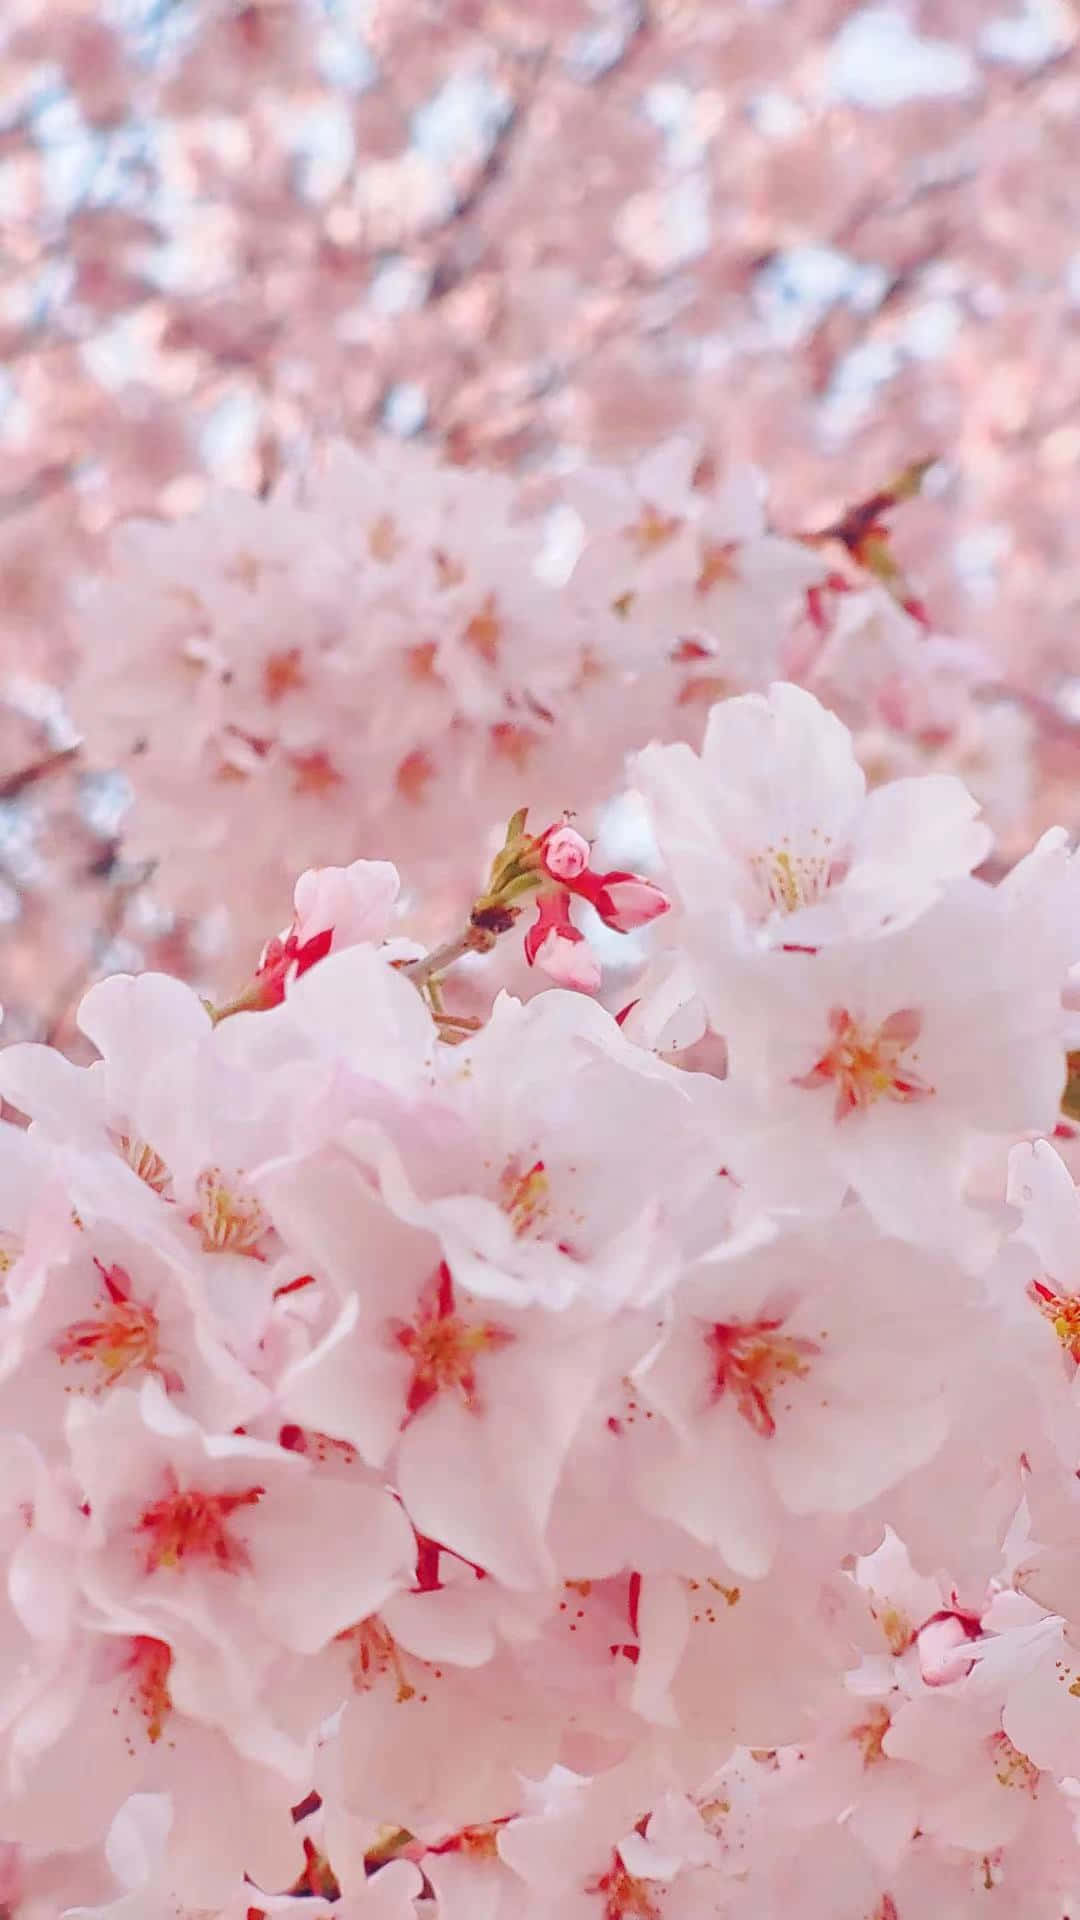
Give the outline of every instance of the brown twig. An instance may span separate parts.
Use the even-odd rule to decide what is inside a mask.
[[[405,963],[402,970],[417,988],[422,988],[435,977],[441,974],[466,954],[489,952],[494,943],[494,934],[471,923],[459,936],[435,948],[421,959]]]
[[[77,757],[80,750],[78,746],[55,750],[0,780],[0,801],[9,801],[18,798],[27,788],[52,775]]]
[[[8,519],[21,512],[29,511],[51,495],[62,490],[70,481],[75,470],[72,462],[64,462],[45,467],[22,487],[5,497],[0,497],[0,520]]]

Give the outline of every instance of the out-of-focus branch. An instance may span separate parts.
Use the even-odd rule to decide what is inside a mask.
[[[61,770],[78,758],[80,750],[77,745],[54,751],[0,779],[0,801],[10,801],[18,798],[25,790]]]

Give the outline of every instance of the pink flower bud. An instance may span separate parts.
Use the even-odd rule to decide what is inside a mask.
[[[553,832],[544,844],[544,863],[548,871],[553,877],[566,881],[576,879],[588,866],[590,851],[588,843],[583,836],[570,826],[565,825]]]
[[[398,872],[390,863],[358,860],[346,868],[332,867],[308,870],[299,877],[294,892],[294,931],[301,946],[330,929],[335,949],[365,942],[378,942],[385,937],[400,887]]]
[[[915,1639],[923,1682],[930,1687],[942,1686],[962,1678],[970,1671],[973,1663],[969,1655],[964,1651],[972,1636],[964,1620],[953,1613],[934,1617],[923,1626]]]
[[[540,896],[536,903],[536,919],[526,934],[524,944],[525,957],[530,965],[536,964],[560,985],[584,992],[595,992],[600,985],[602,974],[600,965],[580,930],[573,923],[570,917],[570,896],[561,890]]]
[[[265,945],[253,981],[229,1010],[265,1010],[282,1003],[288,985],[335,948],[384,940],[400,884],[397,871],[390,863],[357,861],[347,868],[334,867],[308,870],[300,876],[295,886],[293,923]]]
[[[602,916],[608,925],[621,932],[627,932],[647,924],[670,909],[670,899],[661,889],[650,882],[637,876],[612,874],[605,877],[604,890],[608,905]]]
[[[253,981],[242,997],[243,1005],[247,1010],[266,1010],[282,1003],[288,983],[302,974],[330,951],[334,936],[333,928],[327,928],[301,943],[294,927],[271,940],[264,949]]]
[[[613,871],[603,875],[586,872],[571,884],[573,891],[589,901],[606,925],[619,932],[626,933],[648,924],[670,909],[670,899],[660,888],[642,877],[622,871]]]
[[[550,931],[536,952],[536,964],[560,986],[588,993],[595,992],[600,986],[602,974],[600,964],[579,930],[573,929],[574,938],[555,930]]]
[[[569,895],[563,891],[541,894],[536,901],[536,918],[525,934],[523,946],[526,960],[530,966],[535,964],[537,957],[549,934],[553,930],[572,938],[577,931],[573,926],[569,911]]]

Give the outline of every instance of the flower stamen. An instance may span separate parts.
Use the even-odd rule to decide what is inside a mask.
[[[835,1088],[835,1117],[838,1123],[856,1111],[865,1111],[882,1099],[904,1103],[930,1098],[936,1090],[916,1070],[917,1055],[911,1052],[922,1030],[922,1015],[914,1009],[899,1009],[876,1028],[863,1027],[846,1009],[836,1008],[829,1014],[830,1044],[808,1073],[793,1078],[793,1085],[811,1090],[831,1083]]]
[[[120,1152],[128,1164],[142,1182],[163,1197],[171,1184],[171,1174],[165,1162],[152,1146],[138,1137],[122,1134],[119,1139]]]
[[[587,1882],[585,1888],[586,1893],[603,1895],[604,1900],[604,1920],[660,1920],[660,1909],[656,1902],[652,1883],[630,1874],[616,1852],[611,1866],[607,1872]]]
[[[413,1322],[392,1324],[393,1338],[412,1360],[413,1373],[406,1397],[407,1420],[439,1393],[446,1390],[458,1391],[469,1411],[477,1410],[476,1360],[481,1353],[495,1351],[509,1343],[514,1336],[493,1322],[468,1322],[456,1312],[451,1273],[443,1261],[422,1293]]]
[[[714,1323],[706,1335],[713,1358],[715,1395],[732,1391],[738,1412],[759,1436],[770,1438],[777,1431],[773,1405],[775,1393],[809,1373],[809,1361],[821,1352],[820,1344],[810,1339],[783,1333],[781,1318],[764,1318],[750,1323]]]
[[[390,1632],[377,1616],[370,1617],[345,1631],[337,1638],[350,1646],[350,1671],[354,1690],[370,1692],[387,1673],[392,1674],[396,1690],[395,1696],[396,1704],[403,1704],[415,1697],[416,1689],[406,1677],[400,1650]]]
[[[226,1524],[235,1511],[257,1505],[266,1489],[255,1485],[242,1491],[213,1494],[175,1488],[143,1511],[135,1531],[148,1539],[146,1569],[149,1574],[164,1568],[179,1570],[193,1561],[204,1562],[225,1571],[249,1570],[252,1564],[247,1546],[232,1534]]]
[[[204,1252],[230,1252],[260,1260],[265,1258],[257,1245],[269,1230],[269,1222],[257,1198],[226,1183],[220,1168],[210,1167],[201,1172],[196,1183],[198,1207],[189,1217],[189,1223],[200,1231]]]
[[[1080,1295],[1059,1293],[1044,1281],[1034,1280],[1030,1284],[1027,1292],[1040,1312],[1050,1323],[1061,1345],[1074,1363],[1080,1364]]]
[[[128,1668],[134,1679],[134,1704],[145,1723],[147,1739],[155,1745],[160,1739],[173,1705],[168,1685],[172,1659],[171,1649],[166,1643],[151,1637],[139,1635],[134,1638]]]
[[[94,1316],[69,1324],[52,1344],[61,1363],[94,1364],[102,1371],[97,1390],[106,1392],[134,1372],[142,1371],[160,1376],[167,1387],[177,1387],[181,1383],[159,1363],[159,1324],[154,1310],[131,1297],[131,1279],[123,1268],[113,1265],[107,1268],[94,1258],[103,1282],[104,1295]]]
[[[522,1172],[517,1160],[510,1160],[500,1177],[499,1190],[500,1206],[510,1219],[517,1237],[522,1237],[534,1230],[547,1213],[550,1196],[550,1181],[543,1160],[538,1160],[527,1170]]]
[[[862,1749],[864,1766],[869,1767],[883,1761],[887,1757],[882,1744],[891,1724],[891,1717],[887,1708],[882,1704],[871,1708],[866,1720],[852,1728],[851,1737]]]

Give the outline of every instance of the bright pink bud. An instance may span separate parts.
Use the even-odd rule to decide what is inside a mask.
[[[923,1683],[931,1687],[943,1686],[962,1678],[970,1672],[973,1662],[966,1649],[973,1635],[966,1621],[954,1613],[935,1616],[922,1627],[915,1640]]]
[[[534,964],[540,948],[551,931],[574,932],[569,913],[569,895],[563,891],[540,894],[536,902],[536,919],[526,932],[524,939],[524,950],[526,961],[530,966]]]
[[[332,947],[341,948],[368,941],[379,942],[385,935],[400,885],[397,870],[387,862],[356,861],[347,868],[334,867],[308,870],[299,877],[294,892],[294,914],[291,926],[266,944],[253,981],[233,1009],[265,1010],[281,1003],[288,985],[329,953]]]
[[[581,834],[567,824],[554,831],[544,843],[543,853],[544,863],[549,873],[554,877],[564,881],[576,879],[588,866],[590,851],[588,843]]]
[[[244,997],[244,1005],[251,1010],[266,1010],[281,1003],[284,997],[287,983],[305,972],[330,951],[334,936],[333,928],[327,928],[301,943],[294,928],[271,940],[264,949],[252,986]]]
[[[581,932],[570,919],[570,895],[561,890],[540,896],[536,902],[537,918],[526,934],[524,944],[525,957],[530,965],[536,964],[560,985],[584,992],[594,992],[601,983],[601,967]]]
[[[626,933],[648,924],[670,909],[670,899],[658,886],[636,875],[618,870],[602,875],[586,872],[569,884],[573,891],[589,901],[606,925],[619,932]]]
[[[580,931],[574,928],[571,935],[551,930],[536,953],[536,963],[550,978],[563,987],[589,993],[595,992],[600,987],[602,974],[600,964]]]
[[[554,932],[572,942],[581,941],[584,937],[570,919],[570,896],[565,890],[540,894],[536,901],[536,919],[525,934],[524,951],[528,965],[533,965],[549,934]]]
[[[390,863],[358,860],[346,868],[334,867],[308,870],[299,877],[295,886],[293,927],[301,947],[326,930],[332,929],[335,949],[367,942],[376,943],[385,939],[401,884],[397,871]]]

